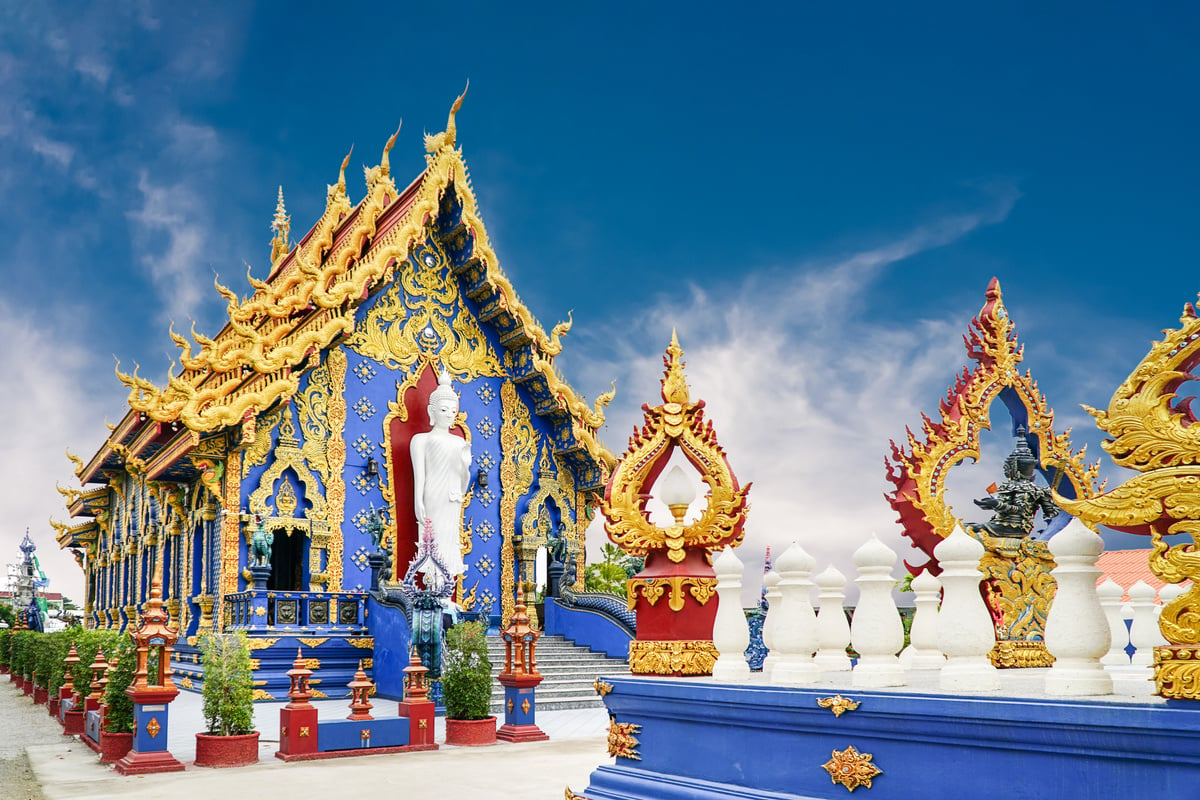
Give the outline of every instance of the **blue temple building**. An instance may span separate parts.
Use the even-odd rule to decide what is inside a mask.
[[[569,321],[547,333],[516,295],[488,241],[455,134],[453,110],[445,131],[426,137],[426,168],[400,189],[391,175],[388,141],[379,164],[366,170],[366,196],[353,204],[346,193],[345,160],[319,220],[295,243],[281,193],[274,218],[270,274],[245,299],[217,284],[227,303],[228,321],[216,336],[169,334],[181,352],[165,388],[134,374],[117,373],[129,388],[128,409],[87,461],[71,456],[81,489],[61,489],[76,525],[57,524],[59,545],[73,549],[86,577],[86,622],[89,627],[126,629],[148,595],[153,563],[162,550],[164,596],[182,635],[175,667],[183,688],[199,688],[198,640],[207,631],[247,630],[255,652],[257,698],[283,699],[298,645],[321,667],[312,684],[340,698],[360,658],[375,668],[381,694],[389,694],[384,663],[407,664],[408,628],[400,611],[374,601],[371,592],[372,510],[381,510],[392,575],[402,577],[418,543],[408,440],[429,428],[425,407],[440,370],[448,371],[461,398],[456,430],[470,441],[474,457],[461,543],[467,570],[455,592],[460,605],[496,625],[508,621],[517,592],[531,592],[532,563],[542,547],[561,538],[582,590],[584,528],[615,461],[596,436],[610,392],[589,406],[560,376],[553,364]],[[269,579],[256,591],[249,568],[251,538],[260,526],[273,534]]]

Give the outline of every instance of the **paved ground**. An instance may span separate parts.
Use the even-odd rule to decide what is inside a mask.
[[[216,797],[251,796],[258,800],[337,796],[352,785],[355,796],[372,796],[385,791],[450,800],[487,798],[560,799],[567,785],[579,792],[586,787],[591,770],[609,760],[605,752],[606,711],[602,708],[539,713],[538,723],[551,737],[550,741],[516,745],[504,743],[482,748],[441,747],[438,751],[338,759],[286,764],[276,758],[279,703],[256,704],[256,722],[263,735],[258,765],[226,770],[193,767],[195,733],[203,730],[200,696],[184,691],[171,706],[169,748],[189,768],[183,773],[124,778],[98,762],[95,754],[80,742],[61,736],[61,729],[45,710],[17,691],[5,676],[0,682],[0,800],[105,800],[109,798]],[[318,702],[321,718],[343,718],[348,711],[344,700]],[[394,712],[394,702],[378,700],[376,716]],[[439,718],[435,732],[439,741],[444,737],[444,722]]]

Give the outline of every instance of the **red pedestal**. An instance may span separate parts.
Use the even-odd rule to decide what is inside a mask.
[[[116,771],[123,775],[135,775],[182,771],[185,769],[185,765],[180,762],[168,751],[158,751],[146,753],[140,753],[131,751],[115,764]]]
[[[49,694],[48,689],[45,687],[35,685],[33,691],[33,700],[35,704],[44,704],[47,702]]]
[[[74,735],[83,736],[85,728],[85,716],[83,710],[73,710],[64,713],[64,726],[63,735]]]
[[[317,709],[306,702],[307,707],[292,709],[285,707],[280,710],[280,743],[276,756],[286,760],[285,756],[300,756],[318,753],[318,732]]]
[[[47,702],[47,709],[50,716],[57,718],[59,714],[59,709],[60,701],[58,697],[51,697]]]
[[[434,738],[435,714],[435,704],[430,701],[413,702],[403,701],[398,704],[398,716],[410,718],[410,745],[417,746],[433,745],[431,749],[436,749]]]
[[[133,738],[133,733],[111,733],[107,731],[101,731],[99,747],[100,761],[105,764],[119,761],[129,753],[132,746]]]
[[[543,675],[506,677],[503,673],[498,679],[505,688],[506,710],[505,722],[497,732],[496,737],[500,740],[516,743],[548,740],[549,736],[535,724],[536,700],[535,689],[543,681]],[[512,703],[511,711],[507,709],[507,703]]]
[[[631,581],[653,580],[656,586],[662,586],[662,594],[651,604],[639,585],[634,608],[637,618],[637,639],[646,641],[703,640],[711,641],[717,608],[715,593],[701,603],[691,591],[695,585],[690,579],[715,581],[715,572],[705,557],[705,550],[687,549],[684,560],[678,563],[671,561],[665,551],[653,551],[647,556],[646,567]],[[671,597],[677,591],[683,602],[677,611],[671,607],[678,603]],[[672,583],[679,583],[678,589]]]

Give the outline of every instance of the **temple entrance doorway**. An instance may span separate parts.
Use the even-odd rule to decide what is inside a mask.
[[[275,531],[271,559],[272,571],[267,583],[267,589],[275,591],[305,591],[304,571],[308,555],[308,536],[299,528],[285,528]]]

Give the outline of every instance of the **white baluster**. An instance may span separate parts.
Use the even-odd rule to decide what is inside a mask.
[[[1130,642],[1136,648],[1131,660],[1133,666],[1150,667],[1154,662],[1153,648],[1164,642],[1158,629],[1155,601],[1156,591],[1144,581],[1139,580],[1128,589],[1128,593],[1133,611],[1133,620],[1130,632]]]
[[[852,685],[857,688],[875,688],[905,685],[906,677],[897,655],[903,644],[903,626],[892,593],[894,581],[890,571],[897,559],[897,555],[874,535],[852,555],[858,571],[856,582],[861,593],[851,623],[851,643],[859,658],[852,674]]]
[[[907,669],[941,669],[945,663],[945,656],[938,647],[937,620],[939,610],[941,582],[926,569],[911,581],[911,586],[915,594],[915,611],[910,630],[910,646],[899,656]]]
[[[1106,666],[1129,666],[1130,658],[1125,648],[1129,638],[1127,628],[1121,614],[1122,598],[1125,590],[1112,579],[1106,579],[1096,590],[1110,629],[1110,649],[1100,662]]]
[[[813,579],[818,588],[819,610],[816,617],[818,646],[814,661],[822,672],[832,672],[849,671],[853,665],[846,651],[851,639],[850,628],[844,609],[846,577],[831,564]]]
[[[1077,520],[1073,520],[1049,540],[1048,547],[1057,565],[1051,573],[1057,583],[1056,593],[1048,614],[1045,637],[1047,648],[1056,660],[1047,674],[1045,688],[1047,694],[1060,696],[1105,695],[1113,691],[1113,679],[1099,661],[1110,648],[1109,626],[1096,591],[1096,580],[1100,572],[1095,563],[1103,549],[1103,540]]]
[[[763,672],[768,678],[778,662],[778,657],[776,651],[775,634],[782,611],[782,603],[781,594],[778,587],[781,577],[775,570],[771,569],[764,576],[763,580],[766,591],[766,598],[768,609],[762,632],[764,645],[769,651],[763,665]]]
[[[750,677],[750,669],[744,654],[750,641],[747,619],[741,605],[741,594],[744,566],[731,547],[726,546],[713,561],[713,567],[717,577],[717,597],[718,603],[713,632],[713,641],[719,655],[714,665],[712,676],[714,680],[731,681],[743,681]]]
[[[943,589],[943,598],[936,625],[938,649],[947,656],[938,678],[942,690],[960,692],[981,692],[998,690],[1000,686],[999,674],[987,655],[995,645],[995,633],[990,615],[978,588],[983,575],[979,568],[979,562],[984,553],[984,546],[957,525],[950,535],[935,547],[934,554],[942,566],[940,579]]]
[[[794,542],[775,562],[775,569],[780,575],[779,583],[781,615],[773,632],[777,657],[770,674],[770,682],[794,685],[810,685],[820,680],[820,671],[812,659],[817,646],[816,619],[810,600],[812,585],[810,577],[815,560],[798,544]]]

